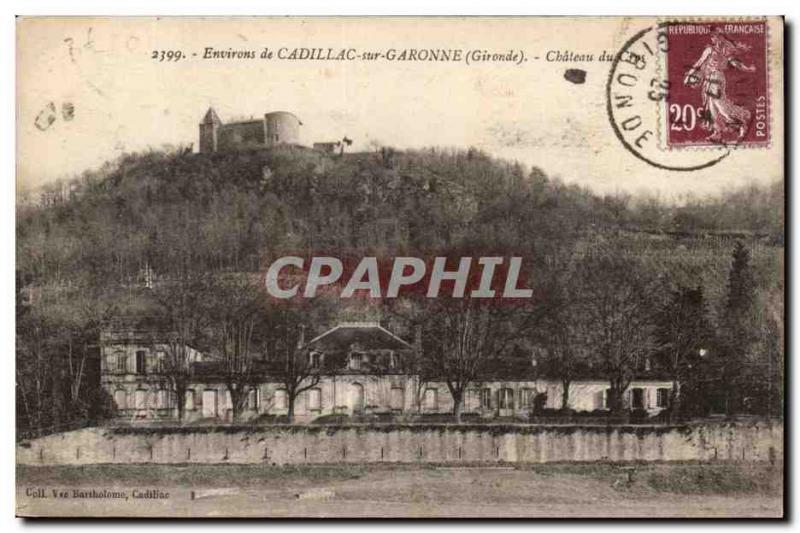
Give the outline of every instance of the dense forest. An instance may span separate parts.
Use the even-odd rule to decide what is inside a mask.
[[[417,255],[444,250],[512,251],[527,258],[536,284],[536,306],[519,312],[521,322],[513,327],[513,349],[498,350],[477,359],[508,359],[521,350],[539,350],[566,380],[585,363],[587,346],[599,346],[598,331],[610,312],[588,302],[617,301],[626,294],[635,315],[616,317],[637,325],[634,351],[610,345],[603,367],[621,394],[642,359],[658,358],[676,380],[700,364],[687,355],[707,346],[718,360],[708,368],[722,390],[749,373],[752,379],[769,372],[769,390],[742,394],[734,401],[725,392],[725,409],[779,412],[783,345],[783,293],[784,183],[730,190],[714,198],[689,198],[677,205],[652,197],[594,194],[587,188],[549,178],[542,170],[495,159],[475,149],[402,151],[384,148],[371,153],[328,155],[297,146],[272,149],[197,155],[182,149],[129,154],[75,180],[71,187],[51,186],[46,204],[22,202],[17,209],[17,396],[21,428],[37,428],[104,416],[104,404],[76,366],[86,361],[101,329],[118,317],[134,315],[164,316],[189,342],[214,349],[213,327],[186,331],[171,302],[182,299],[180,291],[159,289],[170,280],[183,280],[210,301],[215,293],[203,279],[210,274],[263,272],[272,260],[287,253],[337,252],[365,255]],[[409,313],[373,306],[366,309],[332,309],[326,321],[352,315],[397,321],[396,328],[410,338],[415,324],[435,324],[419,310]],[[444,346],[431,346],[441,335],[429,331],[423,336],[439,364],[426,369],[441,378],[449,369]],[[254,345],[272,346],[265,323],[280,331],[271,316],[254,335]],[[441,332],[459,325],[448,323],[436,325]],[[323,328],[331,324],[320,320],[308,327]],[[229,307],[251,308],[225,299]],[[476,380],[475,373],[452,382]],[[304,321],[296,312],[285,320]]]
[[[206,155],[156,151],[125,156],[95,172],[87,172],[72,191],[50,208],[20,207],[17,222],[19,268],[37,281],[64,282],[78,274],[122,283],[148,262],[155,271],[167,275],[178,266],[177,257],[187,257],[211,269],[258,270],[273,252],[283,249],[425,249],[445,247],[481,246],[546,248],[551,242],[582,239],[592,232],[632,232],[658,235],[704,237],[740,235],[770,245],[782,245],[784,212],[783,182],[761,187],[754,185],[710,199],[687,199],[682,206],[668,205],[654,197],[635,197],[625,194],[600,196],[583,187],[550,180],[541,170],[496,160],[477,150],[398,152],[386,148],[371,154],[347,154],[340,159],[295,146],[276,149]]]

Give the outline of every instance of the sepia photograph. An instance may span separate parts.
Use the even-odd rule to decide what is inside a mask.
[[[16,19],[15,371],[15,508],[17,517],[128,518],[785,518],[785,286],[784,19],[779,17],[20,17]]]

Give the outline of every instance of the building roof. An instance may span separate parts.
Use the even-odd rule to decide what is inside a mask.
[[[369,373],[369,368],[352,372],[347,369],[347,352],[355,345],[364,350],[393,350],[397,351],[412,350],[413,346],[376,322],[343,322],[307,342],[304,348],[325,352],[325,360],[320,372],[341,373]],[[515,381],[556,380],[561,376],[555,364],[546,360],[538,362],[534,365],[528,353],[517,353],[491,358],[484,361],[476,383],[495,381]],[[159,317],[143,316],[127,316],[117,318],[101,334],[101,340],[108,344],[144,341],[154,342],[169,337],[170,330]],[[202,353],[201,360],[193,362],[193,368],[197,375],[209,378],[221,375],[223,362],[212,353]],[[606,381],[605,372],[600,366],[577,364],[573,371],[574,382]],[[669,374],[655,365],[648,369],[636,369],[633,377],[635,381],[670,381]],[[256,353],[254,373],[269,375],[275,362],[259,360]]]
[[[303,124],[299,117],[293,113],[287,111],[283,111],[279,110],[277,111],[273,111],[265,114],[265,117],[276,116],[290,116],[295,119],[298,123],[298,124],[302,126]]]
[[[413,349],[410,344],[381,326],[375,322],[344,322],[309,341],[307,346],[312,348],[337,350],[346,349],[351,345],[356,343],[365,349],[387,349],[396,350]]]
[[[209,107],[209,108],[203,119],[201,123],[204,124],[222,124],[222,122],[213,108],[214,107]]]

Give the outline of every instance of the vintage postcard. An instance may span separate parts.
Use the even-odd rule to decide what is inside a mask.
[[[16,515],[23,517],[548,517],[780,518],[784,516],[784,20],[779,17],[479,17],[273,18],[19,17],[17,21],[16,344]]]

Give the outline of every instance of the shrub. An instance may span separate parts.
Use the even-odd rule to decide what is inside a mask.
[[[288,418],[286,415],[262,414],[250,420],[254,424],[284,424],[288,423]]]
[[[334,414],[330,415],[323,415],[314,419],[310,424],[321,425],[341,425],[351,423],[352,421],[350,416],[346,414]]]
[[[545,408],[547,400],[547,393],[536,393],[533,400],[533,407],[532,411],[537,414],[541,413],[546,410],[551,411]]]
[[[117,408],[112,396],[106,389],[102,388],[93,389],[88,398],[87,421],[90,425],[96,425],[112,418],[116,415]]]
[[[578,417],[607,417],[611,414],[610,410],[604,409],[597,409],[590,411],[575,411],[573,414]]]

